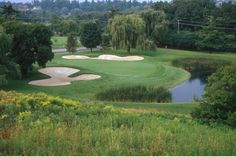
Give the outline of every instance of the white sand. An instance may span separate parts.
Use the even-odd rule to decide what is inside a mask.
[[[82,55],[65,55],[67,56],[62,56],[62,58],[67,59],[89,59],[90,57]]]
[[[87,56],[81,55],[66,55],[68,56],[64,56],[61,58],[68,59],[95,59],[104,60],[123,61],[139,61],[144,59],[144,57],[138,56],[130,56],[122,57],[114,55],[101,55],[97,57],[93,58]]]
[[[47,79],[39,80],[32,81],[28,83],[32,85],[45,86],[56,86],[67,85],[71,84],[72,81],[79,80],[93,80],[98,79],[102,76],[90,74],[83,74],[79,76],[75,77],[68,77],[71,75],[80,71],[80,70],[72,68],[62,67],[50,67],[48,68],[40,69],[39,72],[40,72],[47,75],[51,77],[52,78]]]

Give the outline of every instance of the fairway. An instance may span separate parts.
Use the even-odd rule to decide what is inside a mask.
[[[104,90],[108,89],[112,87],[120,87],[138,85],[144,85],[158,87],[162,86],[168,88],[173,87],[188,79],[191,76],[188,72],[182,69],[171,66],[171,60],[182,57],[202,57],[209,58],[224,59],[233,61],[236,60],[236,56],[232,54],[212,54],[179,50],[163,49],[158,49],[156,52],[144,53],[137,51],[132,52],[132,55],[136,55],[143,56],[144,60],[140,61],[128,62],[115,61],[97,60],[71,60],[63,59],[62,56],[69,53],[64,53],[56,54],[53,60],[47,66],[66,67],[70,67],[82,70],[80,72],[72,75],[74,77],[85,73],[90,74],[100,75],[102,77],[98,80],[82,81],[75,81],[70,85],[65,86],[61,87],[40,87],[32,85],[28,85],[28,82],[34,80],[47,78],[49,77],[36,71],[36,68],[30,78],[22,80],[18,80],[10,81],[8,86],[3,88],[6,90],[13,90],[26,93],[39,92],[43,92],[49,95],[60,96],[66,98],[70,98],[76,100],[84,101],[91,100],[91,101],[95,100],[95,95],[100,92]],[[92,53],[88,52],[78,53],[76,54],[82,55],[86,55],[92,57],[96,57],[102,54],[113,54],[121,56],[127,56],[127,53],[124,51],[109,50],[105,51],[97,51]]]

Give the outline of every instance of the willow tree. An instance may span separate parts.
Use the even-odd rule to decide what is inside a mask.
[[[131,48],[136,48],[143,38],[144,25],[144,21],[137,15],[134,14],[130,15],[117,15],[110,19],[108,23],[108,30],[109,30],[112,37],[112,46],[119,50],[119,48],[126,49],[130,53]]]
[[[162,11],[156,11],[152,9],[150,9],[141,13],[141,16],[145,23],[145,32],[146,38],[148,38],[156,42],[157,41],[161,39],[161,38],[166,35],[164,34],[167,30],[168,26],[168,21],[166,20],[166,16],[164,12]]]

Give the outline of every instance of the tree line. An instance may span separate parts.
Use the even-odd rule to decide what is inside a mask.
[[[212,51],[236,51],[236,13],[236,4],[231,2],[224,3],[218,7],[213,0],[174,0],[170,3],[164,2],[157,2],[151,7],[155,10],[162,11],[166,14],[166,18],[169,22],[168,29],[163,36],[159,36],[160,47],[167,45],[170,47],[175,48],[195,50],[195,49]]]
[[[143,50],[155,50],[155,47],[165,47],[192,50],[200,50],[207,51],[211,53],[217,51],[224,52],[222,51],[236,52],[236,18],[235,14],[236,10],[236,4],[231,2],[216,6],[215,2],[211,0],[174,0],[171,2],[156,2],[151,8],[135,13],[128,13],[117,10],[112,10],[111,12],[98,15],[91,15],[93,14],[86,15],[90,18],[81,18],[82,16],[73,17],[73,16],[65,21],[71,25],[76,25],[71,21],[76,21],[82,25],[91,19],[96,20],[100,27],[102,32],[111,36],[111,45],[117,49],[121,48],[126,49],[129,53],[131,48],[139,48]],[[57,23],[59,27],[65,27],[69,24],[61,24],[64,22],[59,18],[55,18],[51,25],[56,27]],[[60,30],[67,30],[66,27]],[[66,32],[61,31],[62,35]],[[72,27],[69,28],[76,28],[76,26]]]

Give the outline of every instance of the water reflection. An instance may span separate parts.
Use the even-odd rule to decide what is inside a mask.
[[[192,102],[195,98],[197,99],[201,99],[204,93],[204,88],[206,83],[205,79],[193,78],[192,78],[175,87],[170,89],[170,91],[172,95],[172,102]]]

